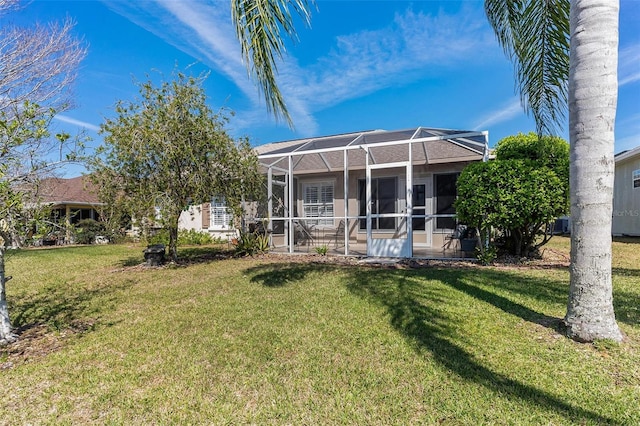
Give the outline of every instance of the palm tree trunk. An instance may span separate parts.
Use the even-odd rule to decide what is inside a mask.
[[[616,322],[613,307],[611,265],[611,227],[614,172],[614,130],[617,96],[617,63],[619,2],[615,0],[571,0],[570,23],[569,123],[571,153],[570,183],[571,187],[571,217],[572,221],[571,242],[570,290],[565,324],[568,336],[579,341],[592,341],[598,339],[622,340],[622,335]]]

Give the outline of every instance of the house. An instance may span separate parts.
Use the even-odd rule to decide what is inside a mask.
[[[615,175],[612,226],[612,233],[616,236],[640,236],[640,146],[633,149],[619,153],[615,157]]]
[[[51,221],[59,225],[61,229],[66,230],[66,241],[70,240],[70,230],[68,225],[73,225],[84,219],[91,219],[98,220],[99,216],[98,212],[98,208],[103,205],[99,200],[93,184],[89,178],[84,176],[70,178],[48,178],[44,179],[39,183],[37,195],[39,203],[48,205],[51,210]]]
[[[456,226],[454,203],[457,177],[468,163],[489,159],[488,132],[418,127],[394,131],[375,130],[267,144],[256,148],[260,164],[267,177],[266,200],[254,207],[252,221],[266,224],[274,249],[289,252],[309,250],[309,246],[326,246],[338,254],[389,257],[449,257],[457,251],[456,241],[452,240]]]
[[[471,162],[486,161],[489,157],[488,132],[418,127],[395,131],[375,130],[272,143],[256,147],[260,166],[266,177],[266,194],[263,200],[245,205],[245,223],[255,224],[268,231],[274,251],[292,252],[308,252],[313,247],[326,246],[334,254],[389,257],[447,257],[464,255],[454,237],[457,223],[455,218],[456,180],[463,168]],[[215,199],[210,203],[190,207],[180,218],[180,229],[206,231],[217,237],[228,238],[236,236],[231,214],[221,200]]]
[[[84,219],[98,219],[98,208],[103,205],[99,200],[96,191],[93,190],[94,185],[88,177],[84,176],[70,178],[49,178],[41,180],[38,191],[39,202],[50,205],[53,217],[61,220],[65,220],[71,224],[75,224]]]

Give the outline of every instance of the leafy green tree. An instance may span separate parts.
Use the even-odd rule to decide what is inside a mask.
[[[204,77],[190,77],[177,71],[173,79],[156,86],[150,81],[139,83],[140,97],[139,101],[119,101],[116,107],[117,117],[106,121],[100,128],[105,142],[99,149],[97,158],[92,162],[93,178],[103,189],[99,194],[104,202],[120,206],[139,222],[158,223],[169,231],[169,253],[172,260],[177,261],[178,220],[181,213],[188,205],[209,202],[212,196],[223,197],[229,207],[239,215],[243,196],[249,197],[259,190],[262,177],[258,169],[257,158],[246,139],[235,142],[224,129],[228,119],[223,113],[214,113],[206,103],[206,96],[202,85]]]
[[[87,53],[83,43],[72,35],[73,23],[69,21],[59,25],[21,27],[3,22],[0,28],[0,345],[17,339],[12,330],[6,296],[5,254],[8,245],[18,246],[31,229],[34,221],[43,215],[43,209],[33,207],[38,205],[37,189],[40,177],[52,174],[55,169],[78,159],[82,149],[82,137],[72,138],[66,134],[51,135],[50,124],[54,115],[67,109],[71,104],[71,92],[67,90],[74,79],[78,65]],[[0,0],[0,17],[4,20],[4,14],[20,7],[20,0]]]
[[[592,341],[596,339],[623,340],[614,315],[611,261],[611,225],[613,202],[615,120],[618,88],[617,79],[619,25],[619,0],[558,0],[545,2],[533,0],[485,0],[485,10],[499,41],[514,64],[523,105],[533,113],[539,134],[549,133],[563,120],[567,105],[569,110],[570,156],[571,251],[570,288],[565,322],[567,335],[579,341]]]
[[[481,230],[481,235],[486,237],[488,230],[493,228],[501,231],[505,249],[518,256],[529,256],[536,253],[537,249],[548,242],[551,236],[548,225],[559,216],[566,213],[568,206],[568,144],[559,137],[545,137],[539,138],[534,133],[507,137],[499,142],[495,150],[496,160],[484,163],[474,163],[465,168],[458,180],[458,199],[455,204],[458,217],[468,225]]]

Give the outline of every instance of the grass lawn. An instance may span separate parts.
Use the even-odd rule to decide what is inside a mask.
[[[143,259],[141,247],[119,246],[72,247],[21,251],[10,256],[6,271],[15,278],[8,283],[8,296],[14,325],[21,328],[21,341],[0,351],[0,424],[434,424],[457,425],[496,424],[640,424],[640,239],[614,242],[614,295],[618,321],[627,339],[621,346],[607,341],[581,345],[561,336],[556,329],[565,312],[568,289],[568,239],[554,238],[547,253],[552,253],[557,262],[525,266],[388,268],[298,262],[286,257],[215,259],[215,248],[182,249],[183,254],[196,260],[183,266],[148,269],[134,265]]]

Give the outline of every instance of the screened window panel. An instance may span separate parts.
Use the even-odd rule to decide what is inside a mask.
[[[397,213],[397,178],[392,177],[388,178],[373,178],[371,181],[372,201],[371,212],[373,215],[378,214],[393,214]],[[389,230],[396,230],[396,218],[372,218],[372,229]],[[366,216],[366,180],[360,179],[358,183],[359,193],[359,216]],[[360,230],[366,230],[366,219],[360,219],[359,224]]]
[[[449,174],[436,174],[434,181],[436,200],[436,214],[441,215],[450,214],[452,215],[456,213],[454,203],[457,197],[457,189],[456,184],[459,173],[453,173]],[[436,220],[436,229],[450,229],[452,230],[456,228],[456,221],[454,217],[438,217]]]
[[[307,220],[305,223],[320,226],[333,226],[334,206],[334,185],[330,182],[321,182],[317,183],[309,183],[304,185],[303,213],[305,218],[310,218],[314,220]]]

